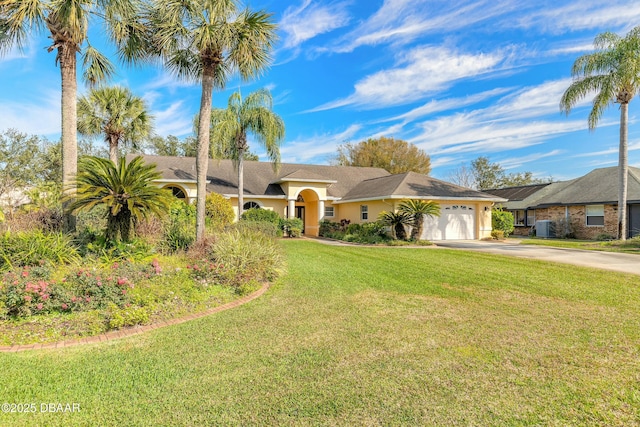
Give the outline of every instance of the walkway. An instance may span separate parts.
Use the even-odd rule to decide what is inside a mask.
[[[454,249],[468,250],[549,261],[596,268],[640,275],[640,255],[598,251],[582,250],[531,245],[523,245],[518,242],[472,241],[444,241],[436,243],[438,247]]]

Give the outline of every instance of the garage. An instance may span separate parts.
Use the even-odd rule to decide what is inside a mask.
[[[440,217],[425,217],[423,231],[421,238],[432,241],[447,240],[471,240],[476,239],[476,210],[475,205],[467,204],[441,204]]]

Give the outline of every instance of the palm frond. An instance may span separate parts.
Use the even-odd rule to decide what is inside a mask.
[[[115,68],[108,58],[93,47],[90,44],[85,50],[83,54],[83,62],[84,70],[83,77],[85,81],[90,87],[94,87],[100,83],[105,81],[113,76],[115,72]]]

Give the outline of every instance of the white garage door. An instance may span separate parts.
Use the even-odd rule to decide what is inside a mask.
[[[448,205],[442,204],[439,217],[425,217],[422,239],[434,241],[439,240],[470,240],[475,239],[476,210],[474,205],[466,205],[462,204],[452,205]]]

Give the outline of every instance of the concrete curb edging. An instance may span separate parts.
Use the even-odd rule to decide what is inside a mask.
[[[140,325],[119,330],[110,331],[94,336],[65,341],[61,341],[52,343],[38,343],[21,345],[5,346],[0,346],[0,352],[7,353],[12,353],[30,350],[55,349],[60,348],[73,347],[88,344],[92,344],[114,340],[144,333],[150,331],[168,326],[180,324],[216,313],[240,306],[261,296],[269,289],[271,283],[266,283],[262,284],[261,288],[254,292],[241,298],[220,306],[214,307],[202,312],[188,315],[181,318],[163,320],[153,324],[147,325]]]

